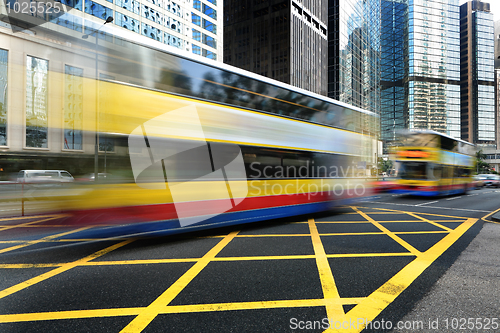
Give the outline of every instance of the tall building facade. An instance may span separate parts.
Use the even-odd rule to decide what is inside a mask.
[[[500,20],[494,21],[494,44],[495,74],[495,107],[497,120],[496,125],[496,139],[497,149],[499,149],[500,143],[500,83]],[[498,168],[495,170],[499,170]]]
[[[260,0],[225,0],[224,5],[224,62],[319,94],[327,95],[327,4],[326,0],[289,1],[277,0],[266,1]]]
[[[380,65],[381,47],[380,38],[381,32],[380,28],[381,16],[380,0],[328,0],[328,96],[333,98],[380,114],[381,107],[380,98]]]
[[[405,89],[405,58],[408,54],[407,49],[407,21],[408,5],[406,1],[381,0],[381,111],[380,115],[381,123],[381,140],[388,144],[396,141],[396,131],[399,129],[408,128],[409,124],[408,109],[405,97],[407,93]]]
[[[93,21],[97,18],[101,23],[109,17],[114,18],[111,23],[133,33],[148,37],[160,43],[169,45],[185,51],[212,59],[221,61],[223,44],[222,37],[222,0],[113,0],[55,0],[73,9],[62,15],[37,15],[37,18],[51,22],[45,25],[51,29],[72,30],[79,33],[91,33],[96,26],[84,20],[88,19]],[[18,0],[10,0],[12,7]],[[60,31],[66,33],[71,33],[67,31]]]
[[[463,4],[460,8],[461,53],[462,57],[461,66],[461,108],[462,122],[461,127],[462,139],[482,146],[494,146],[496,133],[495,126],[496,122],[495,105],[494,66],[494,38],[493,15],[490,11],[489,3],[474,0]]]
[[[460,17],[458,0],[382,0],[381,7],[382,36],[381,45],[381,84],[382,88],[381,133],[386,147],[391,145],[395,138],[395,132],[399,129],[431,129],[460,139],[460,44],[459,21]]]
[[[498,20],[494,22],[494,57],[495,61],[494,63],[495,69],[500,69],[500,20]]]

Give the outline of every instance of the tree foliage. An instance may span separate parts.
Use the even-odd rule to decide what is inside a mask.
[[[489,173],[491,168],[489,164],[486,162],[485,161],[486,156],[481,149],[480,151],[476,152],[476,171],[478,174]]]

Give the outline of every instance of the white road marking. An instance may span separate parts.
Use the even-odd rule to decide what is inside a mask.
[[[432,202],[427,202],[415,205],[413,206],[421,206],[434,203],[438,202],[440,201],[430,201]]]
[[[447,200],[453,200],[461,198],[461,196],[457,197],[454,197],[446,199]]]
[[[481,212],[490,213],[491,211],[480,210],[466,209],[454,208],[444,207],[426,206],[421,208],[433,208],[440,209],[457,210],[466,211],[477,212]],[[417,205],[404,204],[385,202],[377,202],[377,204],[386,204],[393,205],[406,206],[417,207]]]

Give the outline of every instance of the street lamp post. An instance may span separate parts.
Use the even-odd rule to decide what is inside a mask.
[[[96,91],[96,122],[95,141],[95,145],[94,168],[94,181],[98,182],[98,163],[99,141],[99,134],[98,121],[99,114],[98,110],[99,106],[99,102],[98,97],[99,93],[98,84],[99,80],[98,73],[98,33],[104,25],[113,21],[113,17],[109,16],[100,28],[96,29],[92,32],[88,34],[82,36],[83,39],[88,39],[90,36],[95,34],[95,69]]]

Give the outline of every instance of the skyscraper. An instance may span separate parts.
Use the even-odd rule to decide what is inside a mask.
[[[387,143],[396,141],[396,130],[409,127],[409,121],[407,103],[405,103],[405,59],[407,43],[405,41],[408,6],[406,1],[381,0],[381,115],[381,140]]]
[[[495,146],[496,128],[494,69],[494,38],[493,15],[490,11],[489,3],[473,0],[460,6],[460,21],[461,83],[461,129],[462,139],[483,146]]]
[[[326,0],[313,0],[301,2],[295,0],[289,1],[277,0],[265,1],[259,0],[253,1],[225,0],[224,5],[224,62],[319,94],[327,95],[327,26],[326,21],[327,5]]]
[[[381,48],[382,70],[382,91],[381,128],[382,138],[388,145],[394,138],[394,132],[401,128],[420,129],[431,129],[460,139],[460,58],[459,9],[458,0],[421,0],[417,1],[401,0],[382,0],[381,9],[382,34]]]
[[[378,113],[380,112],[380,0],[328,0],[328,96],[341,101]]]

